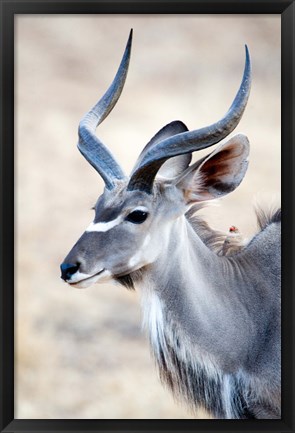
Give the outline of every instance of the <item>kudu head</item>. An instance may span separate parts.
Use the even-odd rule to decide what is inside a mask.
[[[202,201],[220,197],[234,190],[240,183],[246,171],[249,147],[247,138],[241,134],[220,145],[210,154],[190,166],[192,152],[214,145],[229,135],[240,121],[249,96],[251,80],[251,72],[249,55],[247,47],[244,73],[241,84],[233,103],[224,117],[212,125],[196,130],[189,131],[181,121],[175,121],[162,128],[143,149],[130,176],[126,176],[108,149],[95,135],[96,128],[112,110],[120,96],[126,79],[130,56],[132,37],[132,29],[117,73],[110,87],[101,99],[82,119],[79,126],[79,137],[78,148],[90,164],[98,171],[105,183],[105,189],[95,205],[95,218],[61,264],[62,278],[71,285],[78,287],[86,287],[96,282],[125,276],[150,264],[156,260],[162,249],[170,227],[176,219],[184,215],[192,204]]]

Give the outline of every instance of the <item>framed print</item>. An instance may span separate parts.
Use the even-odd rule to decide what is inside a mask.
[[[293,331],[292,300],[293,190],[294,40],[294,2],[119,2],[1,1],[1,176],[1,432],[56,431],[244,431],[293,432]],[[279,263],[282,262],[282,317],[279,308]],[[279,231],[281,194],[283,211],[282,255],[278,252],[281,241]],[[280,354],[282,354],[282,381],[280,385]]]

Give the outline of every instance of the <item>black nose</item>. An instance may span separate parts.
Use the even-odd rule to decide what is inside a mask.
[[[60,267],[61,269],[61,278],[66,281],[70,279],[73,274],[75,274],[78,270],[80,265],[79,263],[75,264],[62,263]]]

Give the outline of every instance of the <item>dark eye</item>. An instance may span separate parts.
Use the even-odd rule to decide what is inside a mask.
[[[135,224],[139,224],[143,223],[146,219],[148,215],[148,213],[144,211],[140,210],[136,210],[127,215],[128,216],[124,219],[127,221],[131,222]]]

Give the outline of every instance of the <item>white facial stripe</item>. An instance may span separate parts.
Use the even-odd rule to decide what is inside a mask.
[[[121,215],[116,218],[116,219],[106,222],[100,222],[96,223],[92,222],[88,227],[86,230],[86,232],[105,232],[111,229],[121,223],[122,219],[123,219]]]

